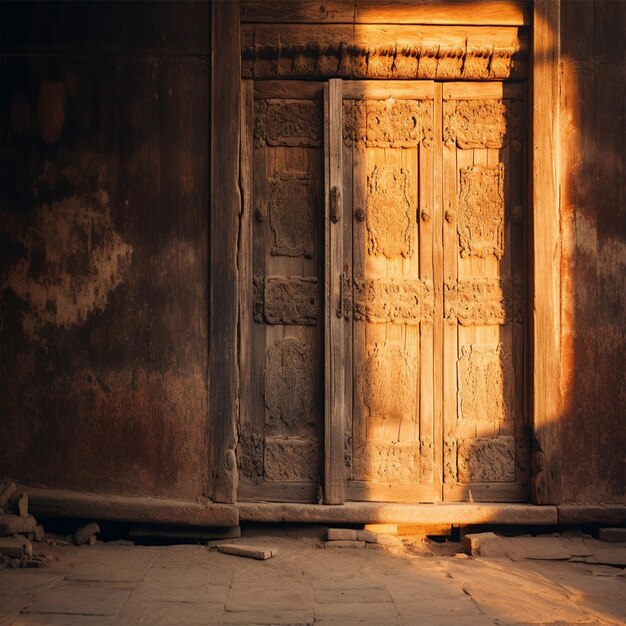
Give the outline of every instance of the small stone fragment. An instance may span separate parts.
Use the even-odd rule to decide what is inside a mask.
[[[367,530],[361,530],[357,532],[356,540],[363,541],[367,543],[377,543],[377,535],[371,531]]]
[[[16,569],[20,567],[20,561],[19,559],[11,558],[8,563],[11,568]]]
[[[25,556],[32,556],[32,544],[26,538],[16,535],[17,536],[0,539],[0,554],[8,557],[21,559]]]
[[[382,534],[377,534],[376,538],[374,543],[381,545],[388,546],[401,546],[403,545],[402,541],[399,537],[390,535]]]
[[[44,529],[42,525],[37,525],[33,533],[35,541],[40,542],[44,539],[45,535],[45,533]]]
[[[350,540],[334,540],[328,541],[325,544],[327,548],[364,548],[366,544],[364,541]]]
[[[266,560],[276,555],[278,551],[274,549],[260,548],[236,544],[223,544],[215,546],[216,550],[222,553],[228,554],[261,560]]]
[[[5,510],[11,498],[14,494],[16,490],[16,486],[14,482],[11,481],[2,485],[0,488],[0,508]]]
[[[26,559],[21,562],[21,567],[26,568],[38,568],[45,567],[47,564],[43,562],[35,559]]]
[[[327,541],[357,541],[357,531],[352,529],[333,528],[329,528],[327,532]]]
[[[599,528],[599,540],[607,542],[626,542],[626,528]]]
[[[14,493],[10,500],[10,504],[13,509],[18,516],[22,517],[28,517],[28,497],[27,493],[22,491]]]
[[[476,556],[480,554],[480,548],[483,542],[497,539],[497,535],[492,532],[485,532],[481,533],[468,533],[463,538],[465,550],[468,555]]]
[[[74,536],[74,543],[77,545],[83,545],[89,542],[91,537],[99,533],[100,532],[100,528],[98,524],[93,522],[80,527],[75,531]]]
[[[0,536],[8,536],[16,534],[26,534],[34,531],[37,525],[37,523],[34,517],[30,515],[26,517],[21,517],[17,515],[5,514],[0,516]]]

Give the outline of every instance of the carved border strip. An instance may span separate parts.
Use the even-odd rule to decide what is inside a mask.
[[[335,44],[321,44],[314,41],[300,44],[286,44],[282,43],[246,46],[242,50],[242,60],[243,76],[249,78],[265,78],[281,76],[317,76],[353,78],[395,78],[414,79],[425,78],[502,79],[525,76],[527,70],[525,58],[526,48],[519,45],[505,47],[485,46],[449,46],[427,43],[419,45],[408,45],[397,43],[391,45],[367,46],[342,42]]]
[[[445,282],[444,287],[444,317],[448,323],[458,323],[464,326],[502,325],[514,322],[524,322],[525,295],[523,279],[506,279],[488,278],[481,279],[461,280],[457,282]]]
[[[265,278],[257,275],[254,278],[254,321],[258,323],[282,324],[317,325],[319,318],[319,304],[318,281],[316,277],[293,277],[271,276]]]
[[[421,322],[432,322],[434,314],[434,298],[432,281],[426,280],[410,280],[375,279],[371,280],[354,280],[354,319],[371,323],[383,323],[390,322],[397,324],[417,325]]]

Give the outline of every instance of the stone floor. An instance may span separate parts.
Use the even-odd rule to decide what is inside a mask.
[[[426,544],[420,539],[402,547],[354,549],[325,548],[319,539],[278,536],[259,536],[242,538],[239,543],[276,548],[279,554],[264,562],[217,553],[199,545],[148,547],[108,543],[91,546],[54,548],[59,559],[45,569],[5,569],[0,572],[0,625],[125,625],[276,624],[346,626],[355,624],[390,625],[439,625],[472,626],[518,624],[623,624],[626,620],[626,585],[622,569],[581,562],[472,557],[460,553],[460,544]]]

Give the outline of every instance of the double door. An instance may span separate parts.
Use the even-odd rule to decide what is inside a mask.
[[[525,351],[523,86],[494,83],[437,83],[430,81],[332,81],[326,82],[244,81],[242,112],[242,232],[238,254],[241,285],[240,322],[240,405],[238,431],[239,499],[340,503],[346,500],[433,502],[443,500],[525,500],[528,478],[524,391]]]

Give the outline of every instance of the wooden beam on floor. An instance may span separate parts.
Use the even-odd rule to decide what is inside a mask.
[[[61,517],[125,522],[176,525],[203,527],[233,527],[239,525],[238,509],[232,505],[211,503],[203,504],[195,502],[137,496],[128,496],[108,495],[61,490],[23,487],[29,496],[30,510],[34,516]]]

